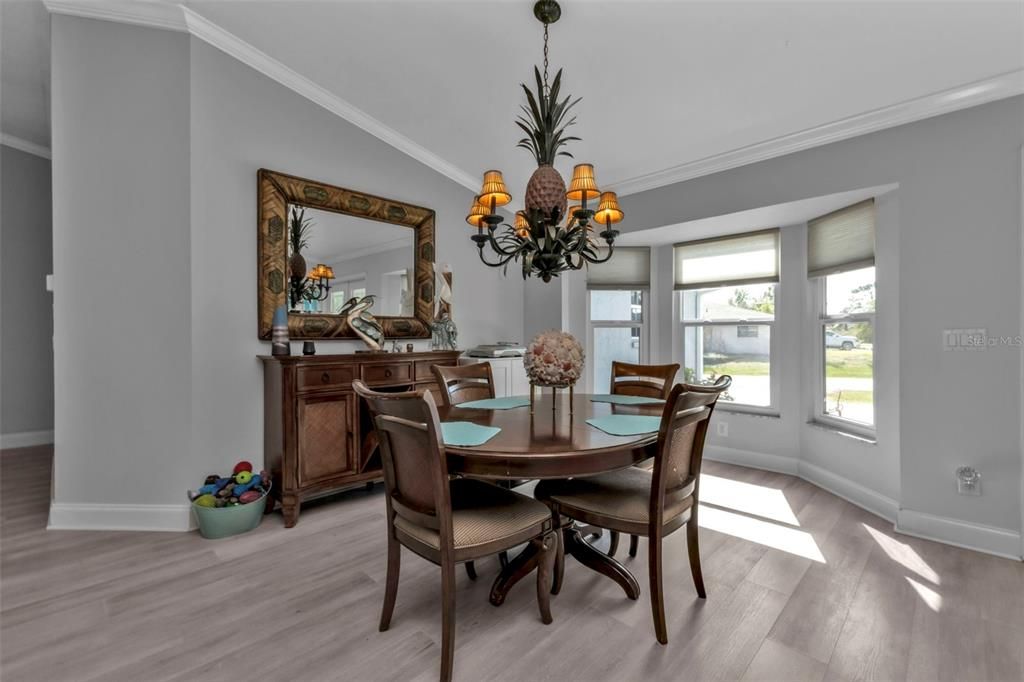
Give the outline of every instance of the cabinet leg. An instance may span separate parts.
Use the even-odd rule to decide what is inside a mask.
[[[299,514],[300,504],[297,495],[283,495],[281,502],[281,507],[286,529],[296,525]]]

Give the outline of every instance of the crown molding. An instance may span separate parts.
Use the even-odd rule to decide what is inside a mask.
[[[51,159],[51,152],[50,148],[40,145],[6,133],[0,133],[0,144],[19,150],[23,152],[47,159]]]
[[[149,0],[98,0],[94,2],[76,2],[72,0],[42,0],[50,12],[189,33],[240,61],[461,185],[476,191],[479,179],[430,151],[356,107],[183,5]],[[1024,68],[835,121],[675,166],[611,183],[611,188],[623,196],[649,190],[893,127],[1024,93]]]
[[[870,133],[997,100],[1024,94],[1024,68],[966,84],[853,116],[658,171],[611,183],[613,189],[623,196],[657,188]]]

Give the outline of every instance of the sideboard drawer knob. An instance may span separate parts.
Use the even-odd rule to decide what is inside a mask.
[[[384,373],[385,377],[388,378],[392,377],[392,370],[388,369],[386,369]]]
[[[327,372],[323,372],[321,376],[321,382],[325,384],[326,384],[330,382],[330,374]]]

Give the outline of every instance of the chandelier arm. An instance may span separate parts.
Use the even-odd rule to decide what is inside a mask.
[[[484,250],[482,245],[479,245],[478,252],[481,261],[486,265],[490,267],[502,267],[504,266],[519,255],[519,251],[517,250],[510,252],[499,252],[503,255],[493,262],[487,260],[484,254]]]
[[[522,248],[522,245],[510,250],[503,247],[494,236],[495,230],[489,230],[487,243],[489,244],[494,251],[504,256],[514,256],[521,252]],[[506,224],[503,226],[511,229],[511,227]]]

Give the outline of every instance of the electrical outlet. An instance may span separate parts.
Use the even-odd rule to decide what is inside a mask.
[[[955,476],[957,484],[957,490],[960,495],[977,496],[981,495],[981,478],[980,473],[975,468],[968,466],[961,466],[955,472]]]
[[[728,422],[722,421],[720,420],[716,422],[716,432],[718,436],[725,437],[729,437],[729,427]]]

